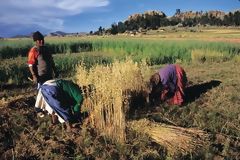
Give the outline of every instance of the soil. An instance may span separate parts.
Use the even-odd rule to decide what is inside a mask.
[[[93,145],[101,145],[100,141],[106,141],[92,129],[85,126],[80,126],[75,133],[66,133],[64,125],[59,124],[55,126],[51,126],[50,119],[47,115],[43,118],[38,118],[34,110],[35,96],[34,92],[30,91],[31,92],[26,92],[19,96],[11,98],[4,103],[0,104],[0,159],[67,159],[73,159],[74,155],[82,153],[80,157],[84,157],[84,159],[97,159],[96,155],[93,154]],[[203,154],[205,158],[216,159],[240,159],[240,141],[238,137],[232,137],[218,133],[214,134],[210,133],[212,135],[210,145],[207,152]],[[109,150],[109,155],[117,159],[121,157],[113,144],[105,142],[105,145],[103,151]],[[87,142],[86,141],[87,135],[89,138]]]

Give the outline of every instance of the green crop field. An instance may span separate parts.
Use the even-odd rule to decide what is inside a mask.
[[[198,27],[192,28],[165,27],[154,31],[149,31],[143,35],[90,36],[80,37],[46,37],[45,42],[53,56],[61,78],[76,80],[81,74],[78,66],[85,66],[87,71],[93,73],[94,67],[99,66],[111,67],[111,64],[117,61],[124,62],[130,59],[138,65],[145,61],[143,79],[147,83],[151,75],[167,63],[178,63],[185,69],[189,81],[188,100],[183,106],[172,106],[164,103],[157,106],[150,106],[143,104],[136,106],[130,116],[126,116],[126,140],[122,143],[113,141],[102,132],[96,131],[94,127],[85,122],[81,127],[78,134],[70,134],[65,132],[63,125],[51,126],[48,116],[42,119],[37,118],[33,108],[35,101],[36,92],[35,85],[26,78],[30,76],[27,64],[27,54],[33,43],[31,39],[8,39],[0,40],[0,113],[0,155],[7,157],[14,157],[18,159],[132,159],[239,159],[240,155],[240,72],[240,28],[229,27],[213,28],[215,27],[202,28]],[[169,148],[170,144],[166,145],[158,143],[152,139],[150,135],[140,133],[130,127],[132,122],[140,119],[146,119],[161,124],[188,129],[192,128],[200,130],[209,136],[205,145],[194,151],[183,151],[171,153]],[[119,77],[112,77],[113,85],[118,84]],[[122,65],[124,69],[132,67]],[[139,127],[144,129],[144,125]]]
[[[238,29],[225,29],[219,30],[208,29],[199,33],[191,32],[188,30],[179,30],[174,34],[171,28],[167,30],[163,33],[155,32],[154,36],[151,30],[148,35],[141,37],[112,36],[106,37],[86,37],[46,38],[46,42],[50,52],[56,56],[56,63],[60,72],[64,73],[68,72],[67,76],[72,74],[69,72],[74,72],[75,65],[81,62],[84,56],[88,64],[88,65],[93,64],[97,61],[103,61],[104,63],[108,63],[112,61],[112,59],[122,59],[129,57],[138,62],[145,59],[149,65],[153,65],[166,63],[185,62],[190,62],[195,61],[202,62],[206,61],[215,62],[223,62],[232,59],[239,59],[240,50],[238,41],[234,38],[227,38],[225,34],[221,33],[228,33],[235,34],[235,37],[240,37]],[[0,47],[0,60],[1,58],[0,71],[1,75],[0,83],[14,83],[18,84],[25,81],[28,73],[26,71],[26,57],[29,50],[33,44],[30,39],[24,38],[26,39],[11,39],[1,40]],[[177,36],[182,34],[187,35],[181,38]],[[92,53],[94,53],[94,58],[91,58]],[[168,35],[164,38],[162,38],[163,35]]]

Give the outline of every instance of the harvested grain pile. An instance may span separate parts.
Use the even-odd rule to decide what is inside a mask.
[[[101,65],[97,65],[88,70],[82,65],[78,66],[76,76],[77,82],[80,86],[84,85],[93,84],[96,90],[93,94],[92,97],[87,99],[88,102],[83,104],[90,114],[91,119],[90,124],[99,130],[101,134],[108,136],[112,139],[120,142],[124,142],[125,138],[125,114],[129,105],[129,101],[131,97],[131,93],[135,91],[140,91],[144,89],[144,83],[142,73],[143,69],[148,68],[144,64],[140,65],[130,60],[123,61],[125,62],[116,61],[112,64],[105,66]]]
[[[162,145],[167,148],[168,154],[173,155],[184,154],[195,153],[204,148],[208,146],[208,141],[209,137],[207,133],[201,130],[196,129],[192,128],[185,128],[174,126],[167,125],[158,123],[152,122],[146,119],[141,119],[143,120],[133,121],[129,122],[129,127],[137,132],[146,134],[156,142],[161,145]]]

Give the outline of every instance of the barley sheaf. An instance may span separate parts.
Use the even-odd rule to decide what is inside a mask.
[[[116,61],[109,65],[105,66],[101,65],[97,65],[88,70],[84,66],[84,64],[78,66],[76,78],[79,85],[85,85],[92,84],[96,87],[96,92],[86,100],[84,104],[84,108],[87,109],[90,115],[90,124],[96,128],[101,134],[106,136],[117,142],[124,142],[126,138],[125,132],[126,122],[126,113],[128,109],[132,91],[142,91],[145,87],[143,81],[143,75],[142,77],[143,68],[147,68],[145,63],[138,64],[133,62],[133,61],[129,59],[124,62]]]

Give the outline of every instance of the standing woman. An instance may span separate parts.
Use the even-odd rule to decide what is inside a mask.
[[[176,64],[170,64],[162,68],[156,73],[151,76],[150,81],[151,88],[150,99],[153,103],[166,101],[168,103],[172,105],[181,105],[184,103],[185,97],[185,89],[187,82],[187,77],[185,72],[183,68]]]

